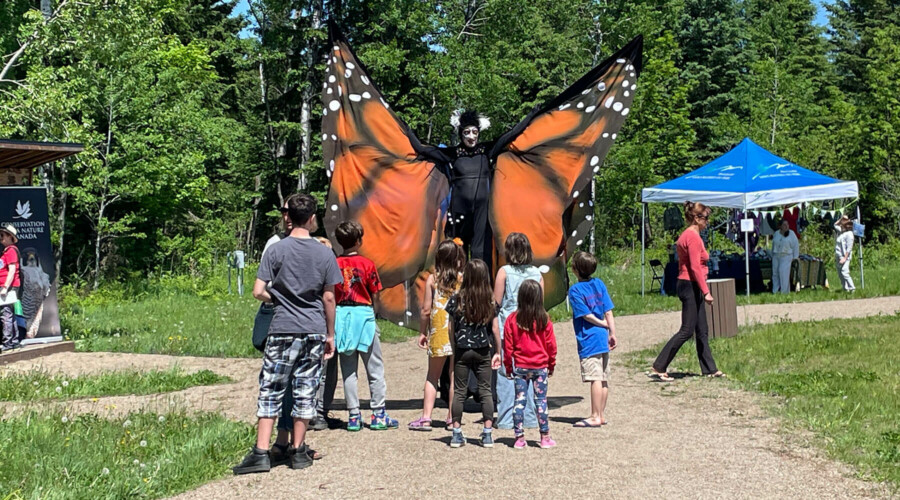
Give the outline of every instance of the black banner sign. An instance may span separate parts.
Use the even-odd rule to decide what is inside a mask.
[[[17,232],[18,242],[16,246],[19,251],[23,282],[21,286],[19,295],[25,320],[25,329],[29,337],[44,338],[61,336],[56,290],[55,262],[51,242],[47,195],[46,189],[42,187],[0,187],[0,226],[13,225]]]

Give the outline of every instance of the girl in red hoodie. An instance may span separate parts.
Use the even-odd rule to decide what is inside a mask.
[[[527,446],[523,428],[526,397],[529,381],[533,385],[534,399],[541,437],[540,448],[551,448],[557,444],[550,436],[547,401],[547,389],[548,379],[553,373],[556,363],[557,347],[552,324],[543,306],[543,295],[539,282],[532,280],[527,280],[521,283],[518,293],[518,309],[506,319],[504,326],[503,353],[506,377],[515,379],[515,398],[513,420],[516,438],[514,449],[523,449]]]

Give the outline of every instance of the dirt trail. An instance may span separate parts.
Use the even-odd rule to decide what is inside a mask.
[[[448,448],[449,434],[444,429],[422,434],[406,430],[349,432],[338,430],[313,433],[309,441],[328,456],[306,472],[279,467],[268,475],[228,477],[179,496],[185,499],[228,498],[346,498],[388,494],[402,499],[450,493],[459,498],[508,498],[543,495],[552,497],[781,498],[866,498],[890,496],[887,486],[856,480],[848,468],[825,458],[802,437],[781,432],[777,421],[760,410],[761,396],[733,389],[725,381],[696,378],[683,379],[671,385],[658,384],[622,366],[621,353],[651,346],[667,339],[678,326],[678,312],[618,318],[622,348],[614,353],[608,426],[601,429],[574,429],[570,424],[588,413],[588,387],[580,382],[571,322],[558,324],[559,367],[550,382],[551,432],[560,445],[551,451],[536,448],[537,430],[527,432],[531,446],[522,452],[511,449],[513,431],[495,430],[496,448],[483,450],[474,443],[480,427],[472,423],[477,414],[466,413],[463,428],[470,445],[458,450]],[[187,369],[208,368],[236,379],[238,383],[209,388],[194,388],[167,395],[107,398],[67,403],[69,411],[105,411],[118,413],[130,409],[161,409],[159,405],[220,411],[231,418],[253,422],[259,361],[81,353],[56,355],[14,367],[19,370],[41,367],[71,373],[120,366],[158,368],[177,363]],[[384,346],[388,379],[389,412],[404,425],[420,414],[425,355],[411,342]],[[792,321],[895,313],[900,309],[900,296],[856,301],[746,306],[738,309],[741,324],[781,321],[789,311]],[[346,421],[346,413],[337,410],[336,415]],[[438,409],[434,416],[439,419],[446,410]]]

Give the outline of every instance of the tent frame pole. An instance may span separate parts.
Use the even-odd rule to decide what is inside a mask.
[[[641,296],[643,297],[645,294],[645,238],[646,240],[645,229],[646,225],[645,220],[645,214],[647,207],[647,203],[642,203],[641,206],[642,213],[641,216]]]

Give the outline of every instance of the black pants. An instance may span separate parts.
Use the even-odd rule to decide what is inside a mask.
[[[453,422],[457,423],[461,422],[464,403],[467,398],[469,376],[470,372],[475,372],[477,379],[483,420],[493,420],[494,406],[491,384],[492,371],[491,366],[491,347],[477,349],[460,349],[455,353],[454,376],[454,396],[451,410]]]
[[[668,366],[674,358],[682,345],[696,333],[695,340],[701,371],[704,375],[714,373],[718,371],[709,346],[708,337],[708,327],[702,291],[697,284],[688,280],[678,279],[676,287],[676,292],[682,303],[682,324],[678,332],[672,337],[661,351],[653,365],[654,370],[658,372],[666,372]]]

